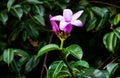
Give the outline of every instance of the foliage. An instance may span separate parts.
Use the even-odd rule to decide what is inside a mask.
[[[120,12],[119,14],[120,5],[119,7],[120,1],[116,1],[112,0],[108,1],[100,0],[48,0],[1,0],[0,3],[0,77],[5,78],[39,78],[39,77],[43,78],[43,76],[47,78],[72,78],[73,76],[77,78],[81,77],[84,78],[119,78],[120,76],[117,72],[120,72],[120,65],[119,67],[120,59],[120,26],[119,28],[120,22]],[[50,23],[49,16],[50,14],[54,16],[62,14],[62,11],[66,8],[71,9],[74,13],[80,10],[84,10],[83,14],[79,19],[84,23],[83,27],[73,27],[73,29],[70,36],[64,41],[64,45],[62,49],[59,47],[60,41],[57,37],[52,31],[52,27]]]

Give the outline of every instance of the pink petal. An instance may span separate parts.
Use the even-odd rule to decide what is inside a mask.
[[[79,11],[72,16],[72,21],[73,21],[79,18],[83,12],[83,10]]]
[[[50,20],[52,26],[52,31],[56,33],[60,32],[59,31],[59,28],[55,21],[55,20]],[[50,14],[49,17],[51,19],[52,17]]]
[[[63,14],[64,19],[66,22],[70,22],[72,20],[72,16],[73,14],[71,10],[69,9],[64,9]]]
[[[69,24],[64,28],[64,33],[67,34],[71,32],[72,30],[72,26],[73,25]]]
[[[59,15],[53,17],[49,20],[54,20],[59,21],[64,20],[63,16]]]
[[[69,24],[67,22],[63,21],[61,21],[60,24],[60,30],[62,30],[63,32],[64,28]]]
[[[82,21],[78,20],[74,20],[76,21],[72,21],[71,24],[77,26],[83,26],[83,25]]]

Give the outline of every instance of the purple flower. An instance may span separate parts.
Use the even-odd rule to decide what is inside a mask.
[[[55,20],[51,20],[50,19],[50,21],[52,25],[52,31],[56,33],[56,35],[59,31],[59,29],[58,25],[57,25]],[[51,19],[52,17],[50,14],[49,17]]]
[[[59,26],[60,30],[61,30],[65,32],[66,33],[70,33],[72,30],[72,25],[77,26],[82,26],[83,25],[82,21],[78,20],[78,19],[81,15],[83,12],[83,10],[76,12],[78,13],[73,14],[71,10],[69,9],[64,9],[63,13],[63,17],[62,15],[58,15],[51,18],[51,20],[61,21],[60,22],[60,28]]]

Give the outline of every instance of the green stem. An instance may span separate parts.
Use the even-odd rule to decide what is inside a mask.
[[[61,38],[60,41],[61,39],[60,49],[63,49],[64,40],[66,40]]]
[[[60,47],[63,60],[66,65],[67,65],[68,69],[72,76],[72,78],[74,78],[74,76],[72,70],[69,65],[66,58],[65,57],[64,53],[63,48],[64,41],[65,39],[60,38],[61,42]]]

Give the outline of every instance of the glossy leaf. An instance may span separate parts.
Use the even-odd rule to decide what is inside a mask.
[[[106,70],[102,70],[102,71],[106,77],[106,78],[110,78],[109,72]]]
[[[116,49],[117,40],[117,36],[112,32],[105,34],[104,39],[103,37],[103,42],[105,46],[110,52],[114,53],[115,47]]]
[[[82,76],[78,76],[78,77],[87,78],[85,77],[90,78],[106,78],[106,77],[102,71],[98,69],[90,68],[88,69],[85,70],[85,73],[82,74]]]
[[[13,49],[9,48],[7,49],[5,49],[3,53],[3,61],[7,63],[8,65],[13,61],[14,55]]]
[[[107,17],[108,13],[107,15],[108,11],[108,9],[106,8],[94,7],[91,8],[93,12],[94,12],[98,15],[103,18],[103,17]]]
[[[21,5],[16,5],[12,7],[12,9],[11,13],[15,16],[19,18],[19,21],[23,15],[23,11]]]
[[[62,61],[56,61],[52,63],[49,67],[48,74],[49,72],[49,77],[52,78],[57,78],[57,77],[61,70],[64,65],[64,62]]]
[[[6,12],[1,12],[0,15],[0,21],[2,21],[4,25],[5,25],[8,19],[8,16]]]
[[[98,26],[94,29],[99,30],[102,26],[103,28],[104,23],[106,22],[106,18],[102,18],[98,24]]]
[[[39,59],[36,59],[36,56],[32,56],[26,64],[25,67],[25,73],[27,73],[31,71],[32,69],[36,67],[39,62]]]
[[[113,30],[116,36],[120,39],[120,27],[118,27],[114,29]]]
[[[89,68],[89,64],[85,61],[84,60],[80,60],[75,62],[71,65],[73,66],[76,67],[78,66],[82,67]]]
[[[69,78],[71,75],[69,71],[70,70],[62,69],[57,77],[58,78]]]
[[[15,1],[16,0],[8,0],[7,5],[8,11],[10,11],[11,7]]]
[[[55,50],[59,50],[59,46],[55,44],[50,44],[43,46],[38,52],[37,57],[39,57],[44,54],[50,51]]]
[[[23,13],[24,12],[26,14],[28,14],[29,13],[31,9],[30,5],[26,5],[28,4],[22,6]]]
[[[21,69],[21,64],[17,61],[13,60],[13,62],[9,65],[11,66],[9,66],[12,72],[19,73]]]
[[[25,0],[25,2],[27,2],[31,4],[43,4],[43,2],[36,0]]]
[[[107,65],[107,70],[109,73],[111,77],[115,72],[118,67],[118,63],[111,63]]]
[[[17,55],[23,57],[30,58],[29,54],[27,52],[20,49],[13,49],[13,52]]]
[[[43,17],[44,16],[37,15],[35,16],[33,16],[34,21],[38,24],[43,24],[41,25],[45,26],[45,21]]]
[[[34,5],[32,9],[34,13],[34,14],[42,16],[44,16],[45,10],[43,6]]]
[[[89,20],[86,26],[87,26],[87,31],[90,31],[94,29],[95,28],[97,19],[94,18],[94,19]]]
[[[114,19],[114,25],[117,25],[120,21],[120,14],[117,14]]]
[[[37,40],[38,36],[39,36],[39,32],[38,32],[37,28],[33,27],[35,26],[29,23],[26,23],[25,27],[26,25],[26,29],[28,34],[32,39]]]
[[[76,44],[73,44],[69,46],[64,50],[68,52],[76,58],[81,60],[83,55],[83,52],[80,46]]]

